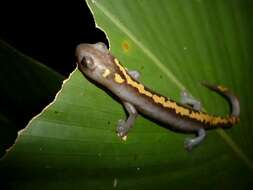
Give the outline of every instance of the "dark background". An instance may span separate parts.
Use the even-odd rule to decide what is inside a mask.
[[[94,43],[100,41],[107,43],[104,33],[100,30],[95,28],[94,20],[92,15],[86,4],[85,0],[73,0],[69,1],[55,0],[32,1],[24,0],[0,0],[0,38],[24,54],[37,60],[61,74],[66,78],[76,67],[74,54],[76,46],[80,43]],[[6,149],[10,147],[15,141],[17,135],[17,131],[25,127],[31,118],[41,112],[41,110],[53,100],[55,95],[61,87],[61,80],[55,88],[47,93],[40,85],[44,96],[38,97],[36,101],[26,102],[25,109],[22,103],[18,104],[17,100],[13,100],[3,88],[0,88],[0,109],[2,114],[9,118],[10,121],[15,124],[10,127],[0,126],[0,159],[4,154]],[[17,78],[11,64],[7,63],[0,63],[4,69],[9,71],[11,75],[7,74],[7,76]],[[35,94],[29,90],[29,85],[20,82],[21,87],[34,101]],[[0,83],[8,88],[13,89],[13,85],[11,81],[2,77],[4,81],[0,81]],[[19,90],[9,90],[22,97]],[[35,73],[31,73],[31,79],[32,81]]]
[[[75,68],[74,57],[74,51],[76,46],[80,43],[85,42],[94,43],[99,41],[106,42],[105,34],[100,30],[95,28],[95,24],[92,15],[87,6],[85,0],[72,0],[70,1],[54,0],[32,1],[22,0],[0,0],[0,38],[4,40],[25,54],[32,57],[62,74],[67,77],[71,71]]]

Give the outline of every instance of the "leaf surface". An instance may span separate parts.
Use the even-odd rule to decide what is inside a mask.
[[[198,83],[204,80],[230,87],[240,97],[241,107],[241,123],[228,130],[216,130],[208,131],[208,135],[203,144],[189,154],[183,147],[183,140],[190,135],[176,133],[163,128],[141,116],[137,120],[126,142],[122,142],[115,134],[115,127],[119,119],[124,118],[125,114],[120,103],[111,98],[107,93],[85,79],[78,70],[74,71],[66,82],[53,103],[29,124],[25,131],[21,133],[15,146],[4,159],[0,166],[16,174],[12,177],[10,172],[6,175],[17,183],[26,187],[61,188],[111,189],[116,187],[120,189],[152,189],[156,188],[187,189],[249,189],[252,185],[252,158],[253,133],[251,116],[252,110],[252,75],[253,67],[252,62],[252,3],[248,1],[205,0],[149,1],[137,0],[119,1],[111,0],[104,1],[96,0],[88,0],[87,2],[93,12],[97,25],[105,31],[108,37],[112,53],[129,69],[141,71],[141,81],[147,86],[178,101],[180,91],[186,89],[195,97],[201,101],[208,112],[225,115],[229,110],[226,102],[220,97],[203,88]],[[21,178],[26,180],[17,182]]]

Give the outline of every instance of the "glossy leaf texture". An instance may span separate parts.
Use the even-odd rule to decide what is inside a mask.
[[[112,53],[118,58],[126,68],[141,71],[141,82],[156,91],[179,101],[180,90],[185,89],[202,102],[206,111],[212,113],[226,115],[229,111],[227,103],[219,96],[207,90],[198,83],[202,81],[223,85],[231,89],[240,98],[241,106],[241,123],[228,130],[224,131],[220,129],[208,131],[207,139],[197,148],[189,153],[183,147],[184,138],[194,136],[172,132],[141,116],[137,120],[125,143],[115,135],[115,130],[118,120],[125,117],[125,113],[121,105],[100,88],[91,83],[76,69],[70,76],[52,104],[48,107],[37,117],[33,119],[24,131],[20,134],[16,144],[6,156],[0,166],[7,171],[5,177],[12,181],[11,185],[16,184],[22,187],[51,188],[116,189],[186,189],[250,189],[252,185],[253,170],[252,135],[252,81],[253,77],[252,52],[253,48],[252,41],[252,1],[200,0],[159,0],[126,0],[88,0],[87,2],[94,15],[96,23],[107,35]]]

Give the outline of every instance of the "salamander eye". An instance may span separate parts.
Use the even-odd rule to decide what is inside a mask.
[[[95,68],[96,67],[94,62],[92,58],[88,56],[84,56],[81,62],[82,65],[87,68],[91,70],[94,70]]]

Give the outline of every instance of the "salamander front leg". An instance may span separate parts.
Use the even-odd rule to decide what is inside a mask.
[[[199,128],[201,129],[198,129],[197,133],[197,137],[193,138],[187,138],[184,143],[184,148],[185,146],[186,150],[190,151],[195,147],[201,143],[204,139],[206,135],[206,133],[204,129],[203,128]]]
[[[180,95],[181,95],[181,100],[179,101],[183,104],[192,106],[193,109],[197,111],[201,111],[202,110],[202,106],[200,101],[197,100],[192,97],[184,90],[183,90]]]
[[[129,72],[128,70],[129,75],[133,78],[138,81],[138,80],[140,77],[140,73],[138,71],[134,70],[130,70]]]
[[[123,104],[129,115],[127,119],[128,120],[119,120],[119,121],[116,131],[118,136],[120,137],[124,140],[126,140],[127,134],[132,126],[133,126],[135,120],[138,114],[138,113],[134,106],[128,102],[123,102]]]

